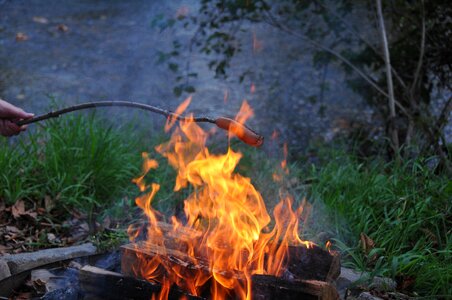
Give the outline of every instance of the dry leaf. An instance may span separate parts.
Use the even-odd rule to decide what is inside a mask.
[[[6,226],[6,230],[8,233],[15,234],[20,233],[20,230],[15,226]]]
[[[366,234],[362,233],[360,235],[361,245],[365,253],[368,254],[375,248],[375,242],[369,237]]]
[[[47,236],[47,240],[51,243],[55,241],[56,240],[56,236],[52,233],[48,233]]]
[[[14,218],[17,219],[22,215],[25,213],[25,205],[24,201],[20,200],[19,200],[12,206],[11,211],[11,212]]]
[[[28,36],[25,33],[19,32],[17,33],[16,34],[16,41],[20,42],[28,40]]]
[[[68,26],[67,26],[64,24],[59,24],[57,27],[58,30],[63,32],[67,32],[69,30]]]
[[[55,207],[55,204],[53,200],[50,196],[46,195],[44,199],[44,203],[45,209],[48,213],[49,212]]]
[[[40,24],[48,24],[49,22],[47,18],[38,16],[34,16],[36,17],[33,17],[33,21]]]

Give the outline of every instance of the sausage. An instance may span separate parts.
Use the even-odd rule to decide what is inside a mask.
[[[262,145],[264,141],[264,137],[256,133],[252,130],[244,125],[237,122],[237,121],[224,117],[220,117],[215,120],[215,124],[220,128],[228,131],[232,133],[245,143],[251,146],[258,147]]]

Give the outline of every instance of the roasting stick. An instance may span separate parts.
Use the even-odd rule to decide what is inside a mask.
[[[245,125],[238,122],[232,119],[224,117],[219,117],[215,119],[207,117],[198,117],[190,118],[153,106],[147,104],[125,101],[101,101],[97,102],[92,102],[84,103],[54,111],[52,111],[46,114],[23,120],[16,122],[16,124],[20,126],[33,123],[52,118],[56,118],[64,114],[75,111],[93,108],[117,106],[122,107],[131,107],[153,112],[164,116],[168,118],[173,118],[180,121],[192,121],[200,123],[213,123],[222,129],[232,133],[245,143],[251,146],[258,147],[262,145],[264,140],[263,136],[260,135]]]

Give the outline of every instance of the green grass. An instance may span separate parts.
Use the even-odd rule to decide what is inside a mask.
[[[99,213],[103,210],[111,207],[124,196],[131,195],[135,190],[130,180],[139,173],[141,162],[141,152],[146,146],[138,135],[131,134],[131,130],[104,126],[101,120],[83,115],[73,115],[61,119],[49,121],[26,136],[21,138],[18,143],[8,144],[6,139],[0,139],[0,198],[5,199],[6,204],[11,204],[20,199],[24,199],[42,206],[45,195],[51,197],[63,215],[75,209],[90,215]]]
[[[399,165],[375,160],[360,164],[353,156],[342,153],[329,153],[328,158],[321,167],[312,167],[309,173],[316,180],[310,191],[310,198],[325,204],[335,226],[335,235],[346,257],[346,263],[359,269],[371,271],[373,275],[398,276],[412,276],[416,279],[414,290],[425,295],[452,295],[452,182],[444,175],[437,175],[427,167],[428,160],[409,161]],[[375,243],[375,248],[369,253],[365,253],[359,243],[360,232],[368,235]]]

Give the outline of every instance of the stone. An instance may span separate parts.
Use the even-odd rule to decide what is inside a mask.
[[[11,276],[11,273],[7,263],[2,257],[0,260],[0,280],[1,280],[10,276]]]
[[[395,281],[389,278],[385,277],[374,277],[371,284],[369,286],[370,289],[374,289],[378,291],[389,292],[393,292],[396,290],[397,284]]]
[[[362,292],[357,298],[357,300],[384,300],[381,298],[373,295],[368,292]]]
[[[89,255],[95,254],[97,250],[95,246],[91,243],[87,243],[81,245],[69,247],[47,249],[29,253],[23,253],[5,256],[3,259],[6,261],[9,268],[11,274],[15,274],[23,271],[32,269],[40,266],[59,261]]]
[[[345,299],[346,290],[356,284],[366,288],[384,292],[390,292],[395,291],[397,286],[396,282],[392,279],[384,277],[375,277],[371,279],[370,275],[366,272],[358,272],[352,269],[341,267],[341,273],[339,277],[336,281],[336,285],[338,292],[342,299]]]

